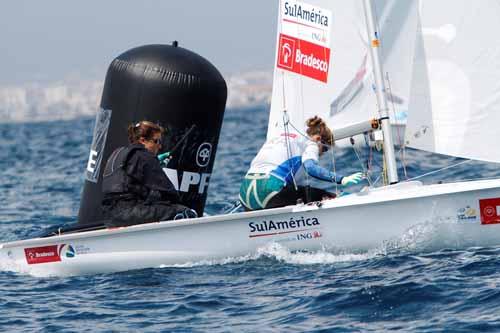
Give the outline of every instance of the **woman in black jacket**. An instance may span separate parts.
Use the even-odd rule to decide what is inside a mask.
[[[197,216],[195,211],[179,203],[179,195],[161,167],[157,155],[162,145],[163,127],[148,121],[142,121],[134,125],[129,126],[128,131],[129,145],[115,150],[108,159],[104,172],[102,189],[104,196],[102,207],[105,214],[110,220],[107,226],[123,226]]]

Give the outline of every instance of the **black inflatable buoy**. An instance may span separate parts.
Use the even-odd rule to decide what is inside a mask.
[[[102,219],[101,205],[102,195],[101,191],[102,171],[111,152],[118,147],[127,145],[127,126],[144,119],[158,123],[167,129],[162,152],[172,151],[172,158],[164,170],[171,181],[178,190],[183,204],[196,210],[201,217],[203,212],[223,118],[227,94],[226,84],[221,74],[212,64],[202,57],[186,49],[179,47],[176,41],[171,45],[150,45],[138,47],[125,52],[112,61],[107,72],[99,111],[97,115],[92,145],[86,171],[86,178],[79,213],[79,225],[93,224]]]

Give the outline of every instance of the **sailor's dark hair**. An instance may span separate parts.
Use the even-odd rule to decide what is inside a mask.
[[[306,132],[309,136],[320,135],[321,139],[321,143],[322,143],[328,146],[334,146],[334,141],[333,132],[321,118],[317,116],[313,116],[315,117],[309,118],[306,122],[307,128]]]
[[[128,138],[130,143],[138,143],[141,138],[148,140],[152,140],[156,133],[161,133],[162,135],[165,133],[165,129],[161,126],[152,122],[145,120],[139,122],[134,124],[130,124],[128,127]]]

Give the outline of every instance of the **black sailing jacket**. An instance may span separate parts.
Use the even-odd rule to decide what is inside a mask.
[[[160,193],[158,200],[167,201],[174,203],[179,203],[179,197],[177,192],[168,178],[161,168],[160,163],[154,154],[145,149],[143,145],[139,144],[131,144],[130,146],[117,148],[111,155],[108,160],[104,172],[102,189],[105,200],[115,198],[122,197],[127,195],[139,200],[146,200],[152,192]]]

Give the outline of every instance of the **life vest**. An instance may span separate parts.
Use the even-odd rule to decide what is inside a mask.
[[[148,189],[140,184],[132,177],[127,173],[127,163],[134,152],[143,148],[135,145],[131,145],[126,147],[119,147],[112,153],[107,161],[103,174],[102,191],[105,197],[112,197],[116,195],[122,195],[129,194],[131,198],[144,199],[148,194]]]

